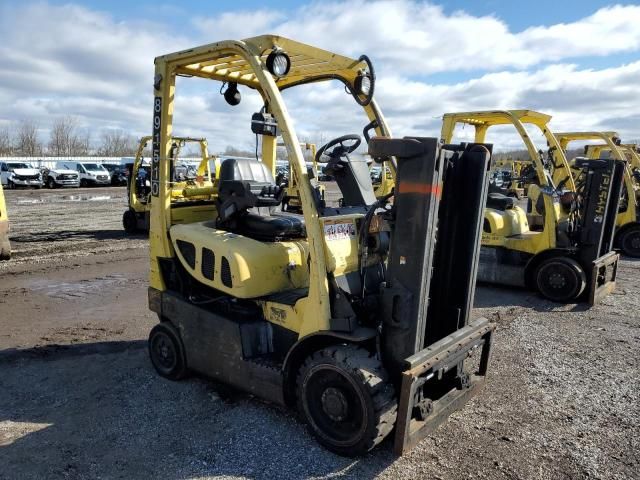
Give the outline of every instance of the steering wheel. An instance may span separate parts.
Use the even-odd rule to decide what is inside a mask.
[[[321,162],[322,155],[326,155],[332,159],[337,159],[354,151],[360,146],[362,139],[360,135],[356,134],[348,134],[332,140],[323,146],[317,151],[315,159],[317,163],[327,163],[325,162]],[[354,142],[349,145],[348,142]]]

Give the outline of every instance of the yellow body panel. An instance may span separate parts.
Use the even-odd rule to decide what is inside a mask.
[[[11,252],[10,244],[8,235],[9,231],[9,222],[7,210],[2,186],[0,183],[0,260],[4,260],[9,259]]]
[[[2,186],[0,183],[0,220],[8,220],[7,208]]]
[[[171,220],[173,225],[193,223],[197,222],[210,221],[216,218],[216,207],[212,204],[201,204],[197,205],[189,205],[188,208],[173,208]]]
[[[488,223],[492,234],[505,237],[522,234],[529,231],[526,213],[522,208],[516,206],[515,208],[502,211],[486,208],[484,214],[484,218]]]
[[[324,238],[327,272],[339,275],[356,270],[358,265],[358,243],[356,223],[355,217],[339,217],[325,218],[321,219],[324,232]]]
[[[257,302],[261,305],[264,317],[268,321],[298,333],[300,333],[303,326],[303,314],[305,307],[307,297],[303,297],[294,304],[296,305],[291,305],[270,301],[263,301]]]
[[[305,240],[281,242],[263,242],[239,235],[216,229],[213,221],[172,226],[170,230],[171,239],[177,255],[183,265],[196,280],[215,289],[239,298],[256,298],[293,289],[308,287],[309,281],[307,264],[308,252],[308,244]],[[215,254],[214,280],[206,278],[202,272],[202,248],[210,249]],[[180,240],[191,243],[195,246],[195,268],[190,267],[176,244]],[[230,286],[225,285],[221,278],[222,258],[226,258],[229,264],[232,282]]]

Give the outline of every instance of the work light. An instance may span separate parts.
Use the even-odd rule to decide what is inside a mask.
[[[267,68],[271,74],[277,77],[281,77],[285,76],[289,72],[291,64],[290,59],[287,54],[280,50],[274,49],[268,56],[266,62]]]
[[[355,89],[357,94],[367,96],[369,95],[371,88],[371,79],[369,75],[363,73],[359,73],[355,80]]]
[[[225,92],[224,93],[224,97],[227,103],[232,106],[235,106],[239,104],[241,100],[241,95],[238,89],[237,83],[234,82],[230,82]]]

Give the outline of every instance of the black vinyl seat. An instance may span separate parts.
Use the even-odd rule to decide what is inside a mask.
[[[231,158],[223,161],[220,170],[220,177],[219,193],[217,202],[218,210],[218,227],[261,241],[275,241],[307,237],[303,217],[299,215],[287,214],[275,211],[280,207],[284,193],[284,189],[276,185],[272,174],[266,166],[260,161],[251,159],[237,159]]]
[[[487,200],[486,204],[487,208],[503,211],[514,208],[516,203],[516,199],[499,193],[488,193]]]
[[[239,216],[235,223],[234,232],[261,241],[275,241],[300,238],[306,237],[306,231],[303,217],[301,215],[272,213],[271,215],[265,216],[248,212],[244,215]]]

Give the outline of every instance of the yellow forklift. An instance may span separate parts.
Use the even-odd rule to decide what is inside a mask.
[[[632,169],[635,160],[633,151],[625,152],[625,148],[621,146],[619,135],[615,132],[563,132],[554,134],[558,141],[562,150],[566,152],[569,145],[573,142],[581,142],[598,141],[603,143],[585,146],[585,157],[594,160],[598,160],[608,151],[609,158],[621,161],[625,164],[620,204],[616,218],[616,233],[614,239],[614,247],[620,250],[624,255],[635,258],[640,258],[640,210],[638,199],[640,192],[640,187],[634,177]],[[580,161],[579,157],[570,161],[571,173],[578,184],[585,180],[583,171],[576,167],[576,163]],[[554,179],[562,180],[567,175],[565,169],[553,169],[553,175]]]
[[[551,162],[568,171],[569,166],[561,148],[548,126],[551,116],[529,110],[498,110],[444,114],[441,140],[445,143],[451,142],[457,125],[467,125],[474,128],[476,142],[484,142],[488,128],[499,125],[513,125],[523,141],[535,168],[536,181],[529,186],[529,195],[536,198],[535,205],[529,205],[530,215],[512,198],[496,193],[488,194],[484,220],[478,280],[491,283],[527,287],[538,291],[547,299],[565,303],[586,300],[592,305],[614,289],[618,256],[612,249],[615,221],[624,167],[623,163],[614,161],[598,162],[582,161],[577,166],[589,180],[578,189],[571,174],[556,185],[546,165]],[[524,125],[536,127],[545,137],[549,145],[549,159],[535,147]]]
[[[6,204],[3,191],[2,185],[0,183],[0,260],[9,260],[11,256],[11,248],[9,238],[9,223]]]
[[[297,183],[294,177],[292,177],[287,167],[287,174],[281,183],[278,180],[278,175],[276,175],[276,184],[284,186],[285,188],[282,204],[282,210],[292,212],[301,212],[301,204],[299,196]],[[303,150],[303,154],[306,152],[305,159],[309,158],[311,165],[307,169],[311,169],[310,176],[313,180],[313,187],[323,202],[325,198],[325,186],[317,183],[318,173],[318,161],[316,157],[317,149],[315,143],[309,143],[301,142],[300,146]],[[284,147],[285,143],[278,143],[278,147]]]
[[[149,351],[152,364],[161,376],[177,380],[192,370],[279,404],[295,407],[321,445],[341,455],[356,456],[371,450],[395,429],[395,453],[403,454],[479,391],[487,374],[493,326],[487,319],[470,319],[490,153],[484,145],[440,145],[436,138],[391,138],[374,96],[375,72],[367,56],[353,59],[278,36],[266,35],[235,41],[222,41],[155,58],[151,179],[150,279],[149,306],[161,320],[149,334]],[[174,103],[177,75],[226,83],[225,100],[232,105],[240,103],[242,92],[258,92],[265,106],[247,119],[247,129],[262,138],[262,159],[224,159],[213,186],[215,212],[201,212],[185,202],[177,219],[169,185]],[[368,141],[368,151],[376,161],[395,166],[398,188],[394,199],[376,200],[365,161],[349,156],[363,140],[354,133],[334,139],[316,152],[326,171],[335,178],[343,199],[340,207],[326,206],[315,189],[281,92],[299,85],[332,80],[376,122],[376,137]],[[275,184],[276,148],[279,135],[286,146],[290,173],[297,183],[301,214],[281,211],[284,189]]]
[[[203,202],[200,208],[206,212],[212,212],[212,175],[211,170],[216,169],[217,159],[208,155],[206,138],[172,137],[171,146],[171,172],[170,179],[171,195],[173,202],[172,208],[180,208],[181,204],[180,200],[188,199],[192,208],[195,200]],[[141,137],[134,161],[129,167],[129,173],[127,183],[128,208],[123,215],[123,227],[126,233],[131,234],[149,231],[151,200],[151,162],[145,162],[144,151],[147,146],[152,140],[151,136]],[[189,143],[198,144],[201,158],[199,165],[193,172],[186,171],[186,167],[178,165],[179,154],[182,148]]]

